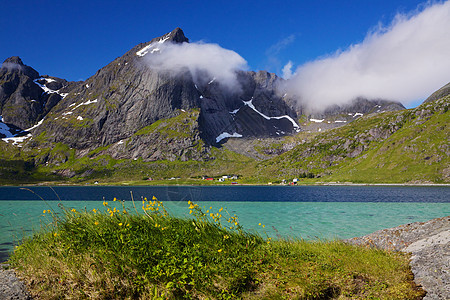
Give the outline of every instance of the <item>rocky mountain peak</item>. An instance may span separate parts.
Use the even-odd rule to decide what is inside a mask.
[[[22,65],[22,66],[24,65],[20,57],[16,56],[13,56],[8,58],[4,61],[3,65],[4,64],[13,64]]]
[[[183,30],[180,28],[178,27],[168,34],[168,40],[173,42],[178,43],[189,42],[189,39],[185,37]]]
[[[7,73],[12,72],[18,72],[27,76],[31,78],[31,79],[35,79],[39,77],[39,73],[31,67],[25,65],[22,61],[20,57],[16,56],[12,56],[12,57],[7,58],[3,63],[0,69],[0,76]]]

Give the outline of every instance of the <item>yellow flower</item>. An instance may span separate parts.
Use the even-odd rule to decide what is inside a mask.
[[[194,211],[190,210],[189,214],[193,214],[191,213]]]
[[[257,224],[260,226],[261,226],[261,223]]]
[[[265,228],[265,225],[262,225],[263,228]]]
[[[120,226],[121,226],[124,224],[122,223],[117,224]]]
[[[46,210],[43,210],[43,214],[47,213],[46,212]]]
[[[222,206],[219,210],[220,213],[223,209],[223,208]]]
[[[71,209],[72,212],[76,212],[76,209],[72,208],[74,209]]]
[[[94,208],[92,211],[95,213],[98,211]]]
[[[214,214],[212,213],[209,214],[211,215],[209,216],[214,217]]]
[[[117,200],[115,196],[113,200],[114,201],[116,201]]]
[[[54,237],[58,236],[57,235],[56,231],[54,234]]]
[[[108,202],[104,201],[103,200],[103,205],[106,206],[108,205]]]
[[[222,249],[219,249],[218,251],[219,253],[222,252]]]
[[[94,225],[98,225],[99,223],[100,222],[96,221],[95,220]]]
[[[211,207],[208,209],[212,209],[212,205]]]
[[[152,198],[153,200],[157,200],[157,199],[154,195]]]

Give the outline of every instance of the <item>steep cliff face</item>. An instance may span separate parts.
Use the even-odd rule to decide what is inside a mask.
[[[220,84],[213,81],[199,88],[201,100],[200,104],[201,110],[201,120],[204,138],[210,143],[218,143],[227,137],[231,136],[238,137],[261,137],[280,136],[293,133],[300,128],[296,123],[297,115],[282,99],[276,92],[276,83],[277,79],[276,75],[264,71],[254,72],[244,72],[242,71],[237,74],[238,81],[241,88],[237,92],[232,93],[220,87]]]
[[[177,108],[187,110],[198,106],[198,93],[188,73],[173,77],[158,73],[146,67],[141,61],[141,57],[137,53],[152,43],[158,42],[161,38],[157,38],[146,44],[141,44],[135,47],[100,70],[93,76],[71,91],[63,101],[57,105],[41,127],[37,129],[37,135],[44,131],[53,133],[47,137],[49,142],[61,142],[79,149],[89,148],[108,145],[129,137],[138,130],[160,119],[175,117]],[[167,41],[179,42],[188,40],[181,37],[183,31],[175,30],[167,36]]]

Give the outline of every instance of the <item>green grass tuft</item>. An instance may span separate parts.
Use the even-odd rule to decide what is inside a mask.
[[[236,216],[226,216],[226,212],[221,209],[214,211],[210,208],[204,212],[195,203],[187,202],[192,218],[176,218],[168,214],[161,202],[155,198],[151,200],[143,199],[138,211],[134,201],[130,206],[118,200],[111,205],[104,201],[104,210],[80,211],[64,207],[62,216],[51,210],[43,211],[52,221],[49,226],[25,241],[16,248],[10,260],[11,264],[22,277],[26,279],[33,294],[44,299],[74,298],[79,299],[329,299],[333,298],[346,299],[364,298],[369,299],[414,299],[423,295],[423,291],[416,288],[413,282],[407,255],[354,246],[337,241],[272,240],[243,230]]]

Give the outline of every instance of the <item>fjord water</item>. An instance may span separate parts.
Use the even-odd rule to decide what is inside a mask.
[[[112,206],[121,207],[120,203],[111,201],[114,197],[124,201],[129,211],[135,211],[131,199],[131,190],[139,212],[141,197],[151,198],[155,196],[164,203],[165,207],[174,215],[182,217],[189,217],[188,200],[192,200],[206,211],[210,206],[215,213],[222,207],[231,215],[237,215],[241,224],[246,230],[259,232],[262,236],[312,239],[316,238],[331,239],[340,239],[364,235],[374,231],[413,222],[424,221],[434,218],[450,215],[450,187],[366,186],[228,186],[190,187],[185,186],[147,187],[114,187],[86,186],[84,187],[29,187],[25,189],[17,187],[0,187],[0,261],[5,260],[17,242],[50,223],[50,217],[43,215],[43,211],[51,208],[58,212],[60,203],[67,208],[75,208],[79,210],[103,209],[102,202],[104,198]]]

